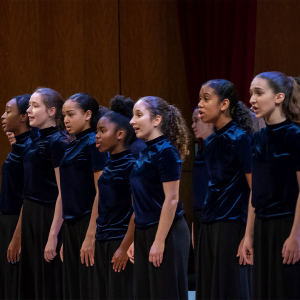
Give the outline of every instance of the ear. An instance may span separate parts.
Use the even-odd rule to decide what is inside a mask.
[[[88,110],[85,112],[86,116],[85,118],[87,121],[91,119],[92,115],[92,114],[91,110]]]
[[[154,127],[157,127],[162,121],[162,117],[159,115],[158,115],[152,120]]]
[[[275,102],[278,106],[280,104],[284,101],[285,97],[285,94],[283,93],[280,93],[276,94],[275,98]]]
[[[124,129],[119,129],[121,130],[118,130],[116,135],[118,140],[122,140],[125,136],[126,132]]]
[[[56,112],[56,108],[54,107],[50,107],[52,108],[47,109],[48,114],[50,117],[54,116]]]
[[[220,106],[221,104],[221,111],[224,112],[225,112],[228,107],[229,109],[230,103],[229,99],[226,98],[221,102]]]
[[[28,117],[27,113],[23,114],[21,114],[20,117],[20,122],[23,123],[27,121]]]

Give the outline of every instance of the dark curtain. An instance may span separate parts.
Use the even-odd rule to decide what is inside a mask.
[[[188,84],[191,104],[196,107],[200,88],[203,83],[211,79],[222,78],[232,81],[237,87],[239,91],[241,101],[249,106],[249,89],[251,81],[254,75],[255,44],[256,24],[256,5],[257,0],[178,0],[179,10],[180,27],[186,70],[186,76]]]

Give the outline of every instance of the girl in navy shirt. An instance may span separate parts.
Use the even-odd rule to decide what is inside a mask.
[[[23,161],[24,165],[24,177],[22,223],[22,232],[20,266],[19,295],[20,299],[61,299],[60,280],[60,261],[57,254],[59,239],[58,235],[62,222],[61,198],[59,180],[59,166],[67,145],[67,137],[59,130],[63,128],[61,110],[63,103],[61,95],[57,92],[48,88],[38,88],[30,98],[28,112],[29,121],[31,126],[39,128],[39,136],[34,141],[24,157]]]
[[[132,189],[136,228],[134,246],[135,298],[140,299],[188,299],[187,272],[190,241],[188,228],[183,216],[182,204],[179,200],[179,185],[182,167],[182,159],[186,156],[189,139],[187,127],[181,114],[176,108],[159,97],[143,97],[135,104],[131,123],[138,138],[146,139],[147,148],[142,151],[132,171],[130,178]]]
[[[17,299],[18,295],[19,258],[20,254],[21,238],[21,230],[22,208],[23,201],[22,198],[24,169],[23,168],[23,158],[26,152],[31,145],[33,136],[30,129],[28,117],[26,111],[29,105],[30,94],[26,94],[15,97],[6,104],[5,112],[2,116],[2,127],[5,133],[12,132],[16,141],[12,145],[12,151],[8,154],[7,158],[2,167],[2,176],[0,200],[0,281],[0,299]]]
[[[193,247],[196,251],[198,243],[198,239],[200,226],[201,214],[205,199],[207,191],[208,182],[209,178],[207,168],[204,160],[203,153],[203,146],[205,139],[213,133],[213,125],[209,123],[203,123],[199,116],[199,108],[197,107],[194,111],[192,115],[192,127],[195,137],[200,140],[198,144],[199,148],[196,155],[193,167],[193,201],[194,217],[194,221],[192,224],[192,241]]]
[[[88,95],[83,93],[79,93],[70,97],[65,101],[62,111],[66,128],[69,134],[75,134],[76,139],[69,144],[60,165],[60,181],[64,223],[63,228],[63,245],[62,249],[63,271],[63,299],[89,299],[93,298],[93,276],[94,254],[97,212],[98,204],[98,191],[97,182],[101,174],[107,158],[107,153],[99,153],[95,143],[96,128],[98,119],[99,105],[95,99]]]
[[[299,197],[300,175],[300,128],[292,122],[300,123],[300,88],[294,79],[279,72],[266,72],[258,75],[253,79],[250,89],[251,97],[250,101],[257,118],[264,118],[267,126],[254,135],[252,141],[252,172],[253,176],[252,191],[252,200],[249,204],[249,209],[247,226],[243,251],[248,264],[253,264],[253,299],[300,299],[300,293],[299,281],[300,275],[300,250],[299,246],[300,240],[300,208]]]
[[[111,111],[105,114],[98,122],[98,132],[96,136],[96,140],[97,146],[101,152],[109,151],[110,155],[109,159],[104,167],[103,172],[98,182],[99,194],[99,200],[97,224],[95,262],[95,285],[97,292],[95,299],[134,299],[133,292],[133,265],[128,260],[127,250],[133,241],[134,235],[134,216],[132,206],[132,200],[129,176],[135,163],[134,157],[127,147],[134,133],[133,129],[129,122],[132,115],[133,101],[129,98],[118,95],[111,102]]]
[[[199,112],[202,123],[212,123],[215,127],[215,132],[205,139],[203,156],[209,173],[209,180],[208,189],[201,216],[201,224],[197,254],[196,299],[249,299],[248,278],[247,266],[238,264],[244,262],[241,254],[246,221],[251,182],[251,137],[252,123],[248,108],[238,100],[238,94],[234,85],[227,80],[217,79],[208,82],[202,85],[199,96]],[[236,253],[240,256],[240,262]]]

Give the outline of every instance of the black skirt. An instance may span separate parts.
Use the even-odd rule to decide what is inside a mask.
[[[49,234],[53,219],[55,207],[55,204],[45,205],[28,200],[24,200],[23,206],[22,223],[21,254],[20,256],[19,299],[62,299],[61,286],[62,268],[59,256],[60,245],[61,245],[60,237],[58,237],[57,255],[49,264],[44,258],[44,250],[47,243]]]
[[[249,273],[248,266],[239,266],[239,258],[236,257],[239,245],[245,233],[245,225],[233,222],[219,222],[207,224],[201,224],[197,252],[196,285],[196,299],[203,300],[214,299],[233,300],[237,299],[239,300],[250,299],[249,288]]]
[[[194,245],[194,253],[195,268],[197,264],[197,257],[196,253],[198,246],[199,237],[201,222],[200,223],[201,215],[201,210],[195,210],[194,213],[194,224],[193,233]]]
[[[66,220],[63,224],[62,236],[63,244],[63,299],[93,299],[93,272],[94,266],[87,267],[85,263],[81,264],[80,251],[89,225],[91,214],[89,214],[82,218],[74,220]]]
[[[256,218],[255,222],[254,237],[254,256],[253,279],[253,299],[300,299],[300,287],[299,283],[300,277],[300,263],[299,261],[294,265],[283,264],[282,250],[284,243],[289,236],[293,225],[294,216],[288,216],[290,217],[285,217],[267,220],[261,220]]]
[[[18,222],[19,215],[6,215],[0,214],[0,299],[17,299],[18,295],[18,287],[19,267],[19,263],[12,264],[8,262],[7,257],[7,250],[12,238]]]
[[[116,251],[121,245],[122,239],[112,239],[114,240],[100,241],[96,241],[95,254],[95,268],[94,272],[95,276],[95,288],[96,292],[94,296],[95,299],[112,299],[110,300],[119,299],[134,299],[133,292],[133,267],[132,263],[128,259],[125,269],[118,272],[113,271],[113,264],[111,261],[113,256]]]
[[[182,217],[173,223],[166,239],[163,261],[160,267],[155,267],[149,260],[149,253],[156,236],[158,225],[155,225],[145,229],[140,228],[136,228],[135,232],[134,253],[134,261],[135,297],[140,300],[147,299],[188,299],[188,262],[190,246],[190,235],[188,227],[184,218]]]

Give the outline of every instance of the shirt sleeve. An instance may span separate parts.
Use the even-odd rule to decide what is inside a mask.
[[[98,152],[100,151],[96,148],[96,144],[94,143],[93,143],[89,145],[90,157],[91,157],[92,169],[94,171],[101,171],[103,170],[108,158],[108,154],[105,152]]]
[[[237,142],[237,152],[238,158],[242,166],[244,173],[251,173],[251,166],[252,150],[251,137],[249,134],[245,133],[241,135]]]
[[[61,161],[64,156],[66,148],[67,148],[68,144],[64,139],[58,139],[52,142],[50,150],[51,152],[51,159],[53,167],[54,168],[60,167],[59,166]]]
[[[180,180],[182,167],[182,161],[179,154],[177,150],[171,147],[169,147],[162,150],[158,159],[158,169],[161,179],[162,182],[167,182]]]
[[[291,154],[292,152],[292,158],[296,173],[298,171],[300,171],[300,132],[296,134],[295,137],[292,142],[292,149]]]

